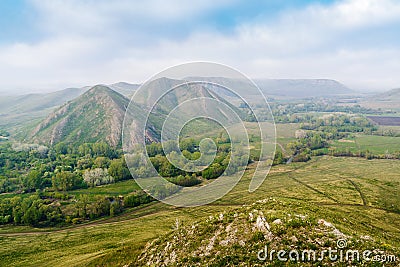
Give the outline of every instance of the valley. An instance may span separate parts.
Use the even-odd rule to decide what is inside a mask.
[[[334,158],[329,156],[315,159],[307,163],[298,163],[291,165],[280,165],[273,168],[267,180],[257,192],[249,193],[246,188],[249,181],[249,174],[254,170],[251,166],[247,174],[233,191],[215,203],[203,207],[178,209],[159,203],[153,203],[141,208],[132,210],[111,220],[99,221],[94,224],[83,225],[63,230],[50,230],[50,232],[40,233],[41,229],[21,229],[22,233],[14,235],[9,230],[1,229],[0,233],[3,246],[0,251],[3,261],[9,265],[22,266],[29,262],[33,265],[41,265],[49,262],[58,266],[95,266],[99,265],[110,266],[129,264],[134,266],[146,243],[164,233],[172,232],[177,220],[183,228],[207,219],[210,215],[218,217],[220,213],[226,214],[238,210],[244,205],[250,205],[263,199],[272,200],[269,209],[275,209],[282,215],[274,214],[275,217],[283,219],[288,213],[312,216],[315,220],[323,219],[332,223],[343,233],[350,236],[355,244],[363,236],[370,236],[374,247],[388,248],[399,256],[400,231],[399,214],[394,207],[399,207],[400,200],[398,196],[399,183],[396,175],[399,165],[390,160],[377,160]],[[363,194],[367,202],[364,203],[359,191]],[[15,257],[19,258],[19,264],[14,263]],[[27,243],[33,244],[29,248],[23,245]],[[27,230],[33,234],[23,234]],[[358,185],[356,188],[350,181]]]
[[[124,83],[108,86],[100,85],[88,88],[55,94],[59,102],[50,99],[48,104],[27,104],[14,119],[8,115],[0,123],[0,255],[5,266],[168,266],[234,266],[242,261],[255,267],[265,264],[257,258],[257,253],[267,245],[273,248],[323,249],[329,246],[334,247],[338,239],[345,238],[349,249],[372,249],[400,257],[400,203],[399,190],[400,130],[396,123],[400,116],[396,105],[379,109],[365,103],[371,100],[352,91],[339,83],[328,80],[277,80],[260,82],[271,89],[269,102],[276,127],[271,127],[269,111],[257,106],[257,99],[253,99],[256,108],[251,111],[238,98],[215,86],[194,86],[194,91],[177,90],[168,94],[152,108],[145,133],[147,160],[133,149],[128,153],[122,149],[123,120],[129,104],[132,119],[140,123],[145,122],[144,111],[158,94],[141,95],[138,102],[130,103],[129,97],[139,87]],[[168,141],[161,143],[161,129],[169,114],[177,105],[195,97],[214,99],[224,103],[239,115],[249,137],[249,159],[245,163],[235,162],[235,171],[244,170],[244,175],[232,191],[216,201],[205,206],[180,208],[167,205],[149,196],[141,189],[133,178],[154,179],[154,169],[171,182],[171,186],[153,189],[152,194],[161,200],[180,190],[190,190],[215,182],[227,170],[230,156],[244,152],[231,150],[231,140],[222,126],[210,120],[194,120],[182,127],[179,138],[179,149],[186,159],[195,162],[206,151],[200,149],[200,141],[208,137],[216,146],[216,156],[208,167],[203,158],[195,166],[207,168],[196,171],[182,171],[167,160],[173,159],[175,151],[162,149],[174,145]],[[263,145],[268,148],[276,147],[275,156],[270,159],[272,167],[264,182],[255,192],[249,193],[248,188],[259,161]],[[159,86],[172,87],[181,81],[161,77],[151,85],[157,92]],[[276,143],[261,144],[260,127],[267,136],[276,132]],[[206,105],[193,105],[182,113],[196,114],[204,112]],[[216,77],[208,79],[228,86],[236,81]],[[135,148],[135,128],[130,128],[129,135],[134,139],[130,147]],[[278,88],[284,85],[289,89],[278,94]],[[186,117],[182,114],[173,123],[177,124]],[[36,102],[35,96],[25,98]],[[310,98],[318,90],[319,96]],[[303,266],[313,266],[312,262]],[[343,101],[350,98],[356,101]]]

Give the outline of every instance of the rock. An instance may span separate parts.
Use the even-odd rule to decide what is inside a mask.
[[[294,216],[303,220],[305,220],[307,217],[308,216],[302,215],[296,215]]]
[[[318,224],[323,225],[326,227],[333,228],[334,228],[333,224],[324,220],[325,219],[320,219],[319,221],[318,219]]]
[[[360,236],[361,239],[366,240],[373,240],[373,238],[367,235],[363,236]]]
[[[272,224],[274,224],[278,225],[282,224],[282,223],[281,219],[277,219],[273,221]]]
[[[264,231],[270,231],[270,225],[266,221],[265,217],[261,216],[258,216],[256,220],[255,226],[258,230],[266,232]]]
[[[252,221],[253,221],[254,217],[252,213],[249,213],[249,220]]]

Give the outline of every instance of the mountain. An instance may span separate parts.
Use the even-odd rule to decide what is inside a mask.
[[[93,86],[86,86],[81,88],[69,88],[49,93],[40,93],[21,95],[2,95],[0,98],[0,129],[5,129],[18,139],[26,138],[29,133],[35,125],[60,106],[80,96],[89,90]],[[130,98],[140,85],[135,84],[131,84],[124,82],[120,82],[107,86],[110,88],[126,97]]]
[[[375,94],[371,96],[364,98],[362,102],[360,102],[360,105],[365,106],[363,107],[378,109],[383,109],[388,112],[391,112],[395,110],[399,110],[400,108],[400,88],[398,89],[394,89],[381,93]]]
[[[208,214],[207,218],[195,221],[181,221],[177,218],[172,230],[147,243],[139,256],[136,265],[141,266],[344,266],[341,262],[332,260],[326,252],[332,248],[333,255],[339,256],[339,252],[359,251],[361,255],[366,249],[371,248],[395,255],[390,246],[382,243],[353,229],[349,231],[343,227],[343,220],[329,221],[325,218],[328,214],[316,217],[316,207],[302,202],[295,203],[269,198],[271,199],[261,199],[250,205],[244,205],[238,208],[226,210],[217,214]],[[284,252],[282,258],[277,251]],[[356,258],[347,257],[355,262]],[[311,255],[314,253],[314,261]],[[318,264],[316,260],[319,255]]]
[[[65,103],[76,98],[84,93],[92,87],[90,86],[79,88],[69,88],[49,93],[41,93],[29,94],[13,96],[1,96],[0,101],[0,115],[15,114],[20,114],[30,112],[42,111],[46,109],[56,108]],[[109,85],[108,87],[126,97],[130,98],[140,85],[135,84],[131,84],[124,82],[120,82],[113,84]]]
[[[322,97],[355,94],[352,90],[337,81],[328,79],[269,79],[265,80],[257,80],[256,83],[266,95],[287,96],[285,97],[299,98]]]
[[[325,97],[343,95],[350,95],[355,93],[344,85],[334,80],[326,79],[263,79],[254,81],[266,97],[274,98],[278,97],[304,99],[302,98]],[[254,92],[254,86],[245,80],[219,77],[188,77],[187,79],[192,81],[197,80],[204,80],[220,84],[226,87],[237,88],[241,96],[251,99],[255,95],[248,92]]]
[[[228,106],[243,118],[247,115],[246,114],[228,101],[227,97],[233,98],[235,95],[226,90],[220,88],[216,86],[208,85],[200,83],[193,83],[189,85],[185,84],[186,80],[176,80],[163,77],[150,82],[147,86],[147,90],[143,90],[140,95],[135,95],[135,101],[143,105],[149,105],[154,102],[158,103],[153,108],[153,109],[165,114],[167,114],[173,109],[186,101],[196,98],[211,98],[223,103]],[[185,110],[187,113],[196,114],[199,109],[205,109],[203,104],[200,100],[198,105],[195,104],[190,106],[190,109]],[[165,89],[175,88],[171,90],[164,94]]]
[[[125,82],[120,82],[109,85],[108,86],[108,87],[117,92],[123,95],[128,98],[131,98],[135,92],[140,86],[139,84],[132,84]]]
[[[170,122],[179,127],[181,122],[188,121],[188,119],[197,117],[201,114],[212,114],[212,117],[221,121],[225,121],[230,119],[220,108],[205,99],[212,99],[227,106],[243,120],[247,120],[251,118],[248,110],[240,109],[225,99],[225,96],[221,97],[212,86],[208,86],[200,83],[187,85],[186,81],[171,79],[163,77],[152,81],[145,85],[145,90],[142,90],[135,95],[134,101],[148,109],[151,109],[150,119],[155,127],[155,132],[159,137],[162,126],[167,117],[174,109],[178,108],[180,112],[175,112],[175,118],[169,117]],[[216,125],[206,120],[202,121],[197,121],[198,124],[196,128],[202,129],[206,132]],[[196,101],[190,101],[189,105],[187,101],[197,99]],[[167,90],[173,88],[173,90]]]
[[[21,138],[25,138],[32,127],[37,123],[48,115],[55,109],[69,101],[73,100],[88,91],[91,87],[88,86],[80,88],[70,88],[50,93],[36,94],[31,94],[19,96],[0,96],[0,128],[9,131],[14,137]],[[354,92],[338,82],[331,80],[322,79],[316,80],[270,80],[258,80],[256,82],[266,96],[272,98],[305,98],[327,96],[333,96],[354,94]],[[228,88],[236,88],[240,96],[245,97],[247,101],[251,101],[256,102],[261,100],[258,94],[254,94],[254,87],[244,80],[216,77],[189,77],[184,80],[191,81],[210,81],[224,86]],[[164,78],[160,78],[152,82],[149,92],[136,97],[139,103],[144,104],[154,101],[154,97],[159,97],[160,88],[171,87],[181,83],[183,81]],[[233,106],[239,106],[242,102],[240,98],[228,91],[216,86],[206,86],[207,90],[217,96],[221,96],[227,103]],[[130,99],[140,85],[123,82],[107,85],[111,89]],[[180,95],[173,92],[168,96],[159,104],[165,107],[171,107],[178,103],[177,99],[186,99],[190,96]]]
[[[66,89],[50,93],[34,94],[30,94],[18,96],[11,96],[5,97],[0,100],[0,114],[20,113],[33,112],[56,107],[63,104],[68,101],[73,99],[84,93],[86,89],[80,88],[68,88]]]
[[[4,129],[11,133],[13,137],[24,138],[29,131],[31,131],[32,127],[45,117],[53,110],[63,104],[79,96],[87,90],[83,88],[69,88],[57,92],[37,94],[31,94],[16,96],[4,96],[0,97],[0,129]]]
[[[375,95],[370,98],[379,101],[400,101],[400,88],[396,88],[398,89],[392,89],[388,91],[381,93]]]
[[[193,85],[189,88],[185,86],[179,87],[167,93],[158,101],[164,89],[168,89],[182,83],[182,81],[164,78],[160,78],[151,82],[147,90],[143,90],[135,99],[136,102],[132,102],[127,117],[125,115],[129,102],[128,98],[106,86],[102,85],[95,86],[77,98],[68,102],[49,114],[47,118],[38,124],[29,136],[30,141],[52,145],[59,142],[74,143],[94,142],[104,140],[114,147],[121,145],[122,125],[125,117],[129,132],[124,132],[132,144],[140,142],[138,130],[146,120],[144,110],[152,110],[147,123],[145,138],[147,142],[159,141],[161,137],[161,129],[170,112],[185,101],[195,98],[200,100],[187,106],[183,105],[175,117],[171,120],[172,128],[179,127],[180,123],[199,114],[204,114],[210,111],[222,120],[228,118],[224,111],[209,104],[205,99],[214,99],[227,105],[244,119],[248,118],[248,114],[242,109],[235,107],[210,89],[200,84]],[[201,129],[208,131],[211,126],[215,128],[215,124],[205,125],[208,121],[200,121]]]
[[[96,85],[82,95],[72,101],[68,102],[53,112],[32,131],[31,136],[31,140],[36,142],[48,144],[52,145],[61,141],[68,143],[74,143],[95,142],[99,140],[104,140],[112,146],[118,146],[121,142],[122,124],[126,108],[128,106],[129,100],[122,95],[103,85]]]

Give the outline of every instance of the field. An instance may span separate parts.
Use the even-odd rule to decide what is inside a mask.
[[[248,185],[254,166],[250,166],[246,174],[234,190],[215,203],[205,206],[193,208],[175,208],[159,203],[153,203],[135,209],[116,218],[96,222],[65,230],[57,230],[45,233],[38,233],[36,229],[30,229],[28,233],[12,233],[13,229],[0,229],[0,254],[2,266],[122,266],[126,264],[135,266],[136,258],[141,252],[147,242],[164,233],[170,232],[178,220],[180,224],[186,225],[219,212],[230,210],[255,201],[272,197],[292,204],[298,214],[308,213],[331,222],[342,232],[351,236],[367,235],[386,246],[400,253],[400,197],[398,193],[400,188],[400,164],[393,160],[368,160],[356,158],[335,158],[326,156],[316,158],[306,163],[296,163],[288,165],[281,165],[274,167],[262,186],[254,193],[248,193]],[[105,187],[110,194],[121,189],[121,183]]]
[[[378,131],[382,132],[380,133],[391,132],[395,134],[400,134],[400,126],[380,126]]]
[[[400,151],[400,143],[398,137],[383,136],[361,135],[355,135],[351,138],[343,139],[342,140],[334,141],[333,146],[339,151],[344,151],[347,149],[351,152],[356,153],[360,151],[368,151],[374,154],[379,154],[392,153]]]
[[[393,111],[400,111],[400,101],[396,99],[394,99],[392,100],[383,101],[378,100],[374,100],[362,101],[358,103],[356,103],[360,105],[367,108],[378,109],[388,110]]]
[[[400,117],[384,116],[368,116],[369,119],[380,125],[389,126],[400,126]]]
[[[78,195],[82,194],[95,195],[101,195],[114,196],[125,195],[130,193],[136,190],[139,190],[140,188],[136,183],[134,180],[130,180],[126,181],[120,182],[110,185],[106,185],[87,189],[80,189],[67,192],[71,195]]]

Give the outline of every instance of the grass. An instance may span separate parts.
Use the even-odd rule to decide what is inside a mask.
[[[397,134],[400,134],[400,126],[379,126],[379,128],[378,132],[384,133],[385,132],[389,131],[389,130]]]
[[[277,136],[278,137],[283,139],[284,138],[295,138],[295,132],[300,128],[300,124],[298,123],[286,123],[284,124],[276,124]]]
[[[107,221],[78,228],[42,234],[5,235],[6,229],[0,234],[0,257],[4,266],[36,266],[40,265],[63,266],[122,266],[126,264],[135,265],[135,259],[143,249],[146,243],[162,234],[170,231],[177,220],[186,225],[210,215],[232,209],[270,197],[284,200],[294,205],[299,213],[307,211],[317,218],[323,218],[333,223],[344,233],[356,236],[367,235],[389,246],[399,249],[400,239],[400,197],[398,193],[400,188],[399,178],[400,168],[398,161],[388,160],[368,160],[355,158],[318,157],[307,163],[296,163],[289,165],[280,165],[273,168],[261,187],[254,193],[248,193],[248,187],[255,165],[250,166],[244,177],[230,193],[210,205],[192,208],[175,208],[159,203],[153,203],[117,218]],[[108,187],[102,187],[94,190],[103,190]],[[111,191],[117,193],[115,188]],[[119,187],[124,190],[125,186]]]
[[[126,181],[118,182],[113,184],[105,185],[92,188],[75,190],[73,191],[69,191],[68,194],[73,195],[79,195],[83,194],[94,195],[104,195],[111,196],[126,195],[136,190],[140,190],[140,188],[135,181],[136,180],[128,180]]]
[[[394,153],[395,152],[400,151],[400,138],[396,137],[383,136],[361,135],[354,135],[354,137],[350,138],[344,140],[334,141],[333,146],[337,148],[337,150],[342,151],[349,149],[349,151],[357,153],[356,152],[369,150],[371,153],[376,154]]]

